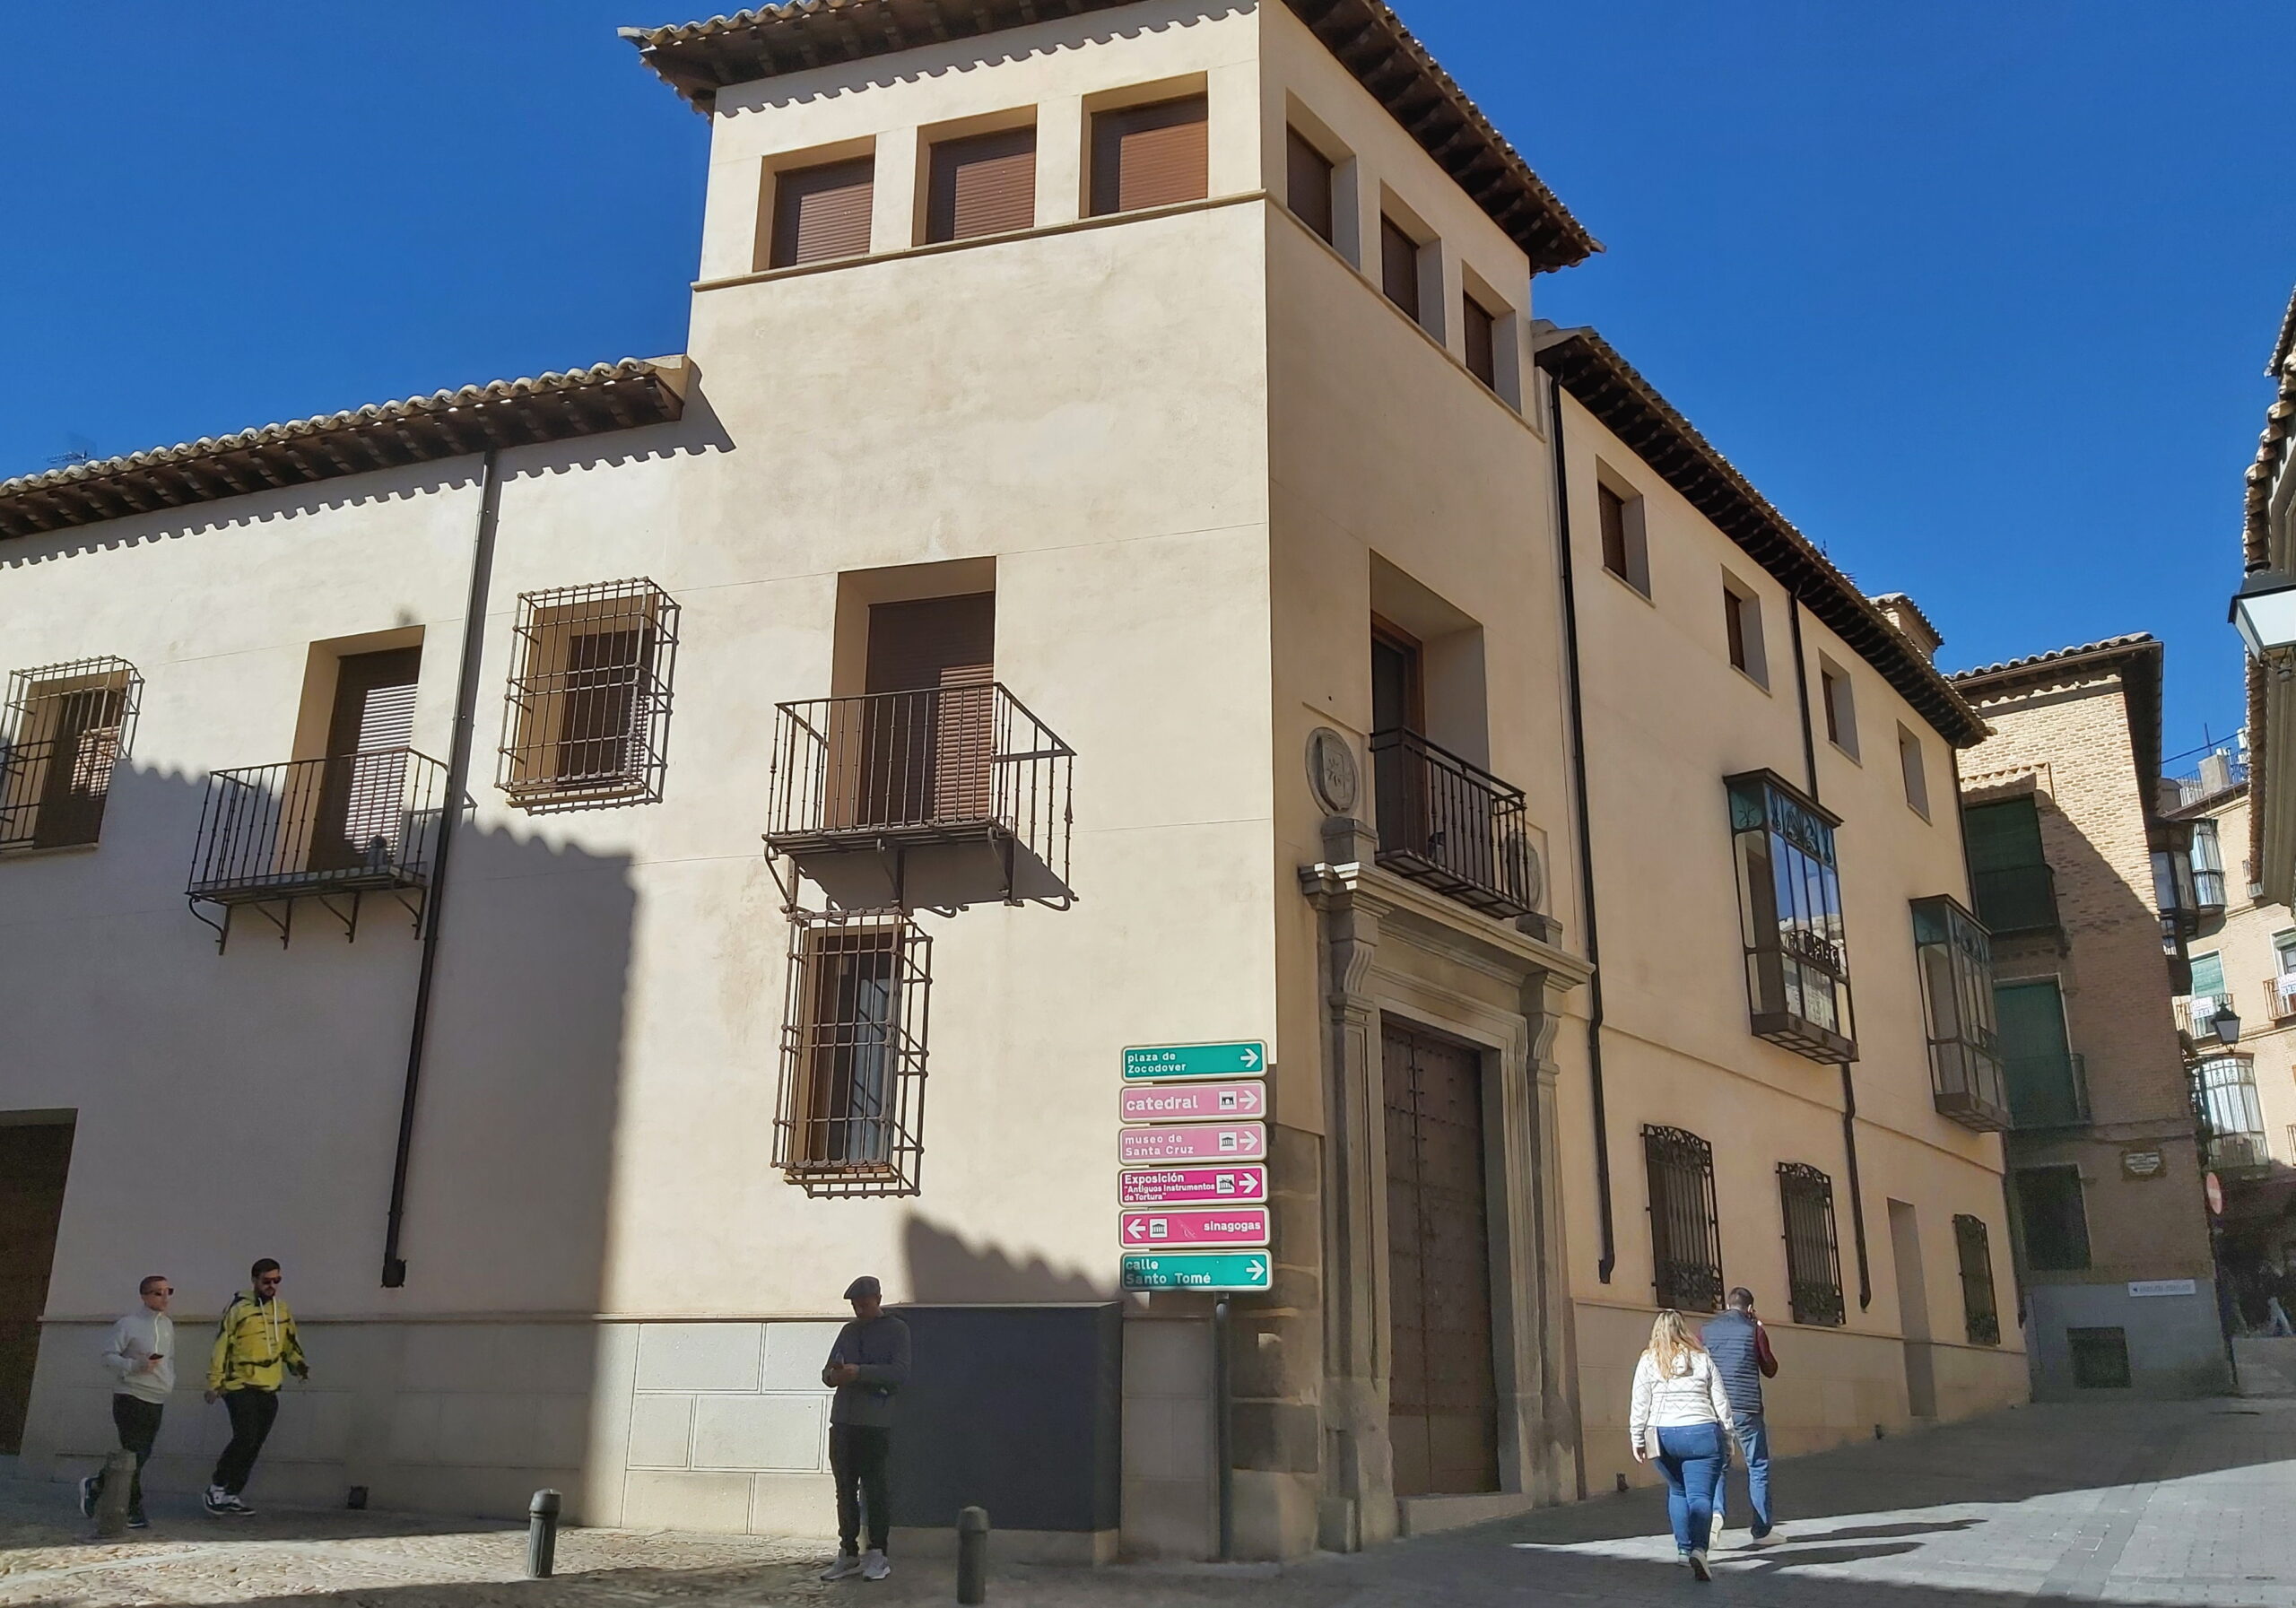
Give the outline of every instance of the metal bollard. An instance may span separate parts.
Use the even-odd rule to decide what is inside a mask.
[[[137,1466],[135,1454],[124,1448],[112,1451],[106,1458],[96,1510],[97,1534],[100,1539],[125,1535]]]
[[[965,1605],[978,1605],[986,1603],[989,1518],[986,1510],[978,1507],[963,1508],[958,1517],[957,1603]]]
[[[562,1498],[558,1491],[546,1488],[536,1491],[531,1499],[526,1572],[529,1578],[549,1578],[553,1573],[555,1543]]]

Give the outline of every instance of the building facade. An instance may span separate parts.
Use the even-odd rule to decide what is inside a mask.
[[[2260,1334],[2271,1327],[2269,1303],[2276,1295],[2289,1311],[2296,1292],[2287,1281],[2296,1270],[2296,913],[2261,898],[2244,852],[2250,841],[2249,785],[2230,752],[2217,752],[2179,787],[2176,813],[2193,830],[2192,857],[2200,926],[2191,940],[2191,992],[2176,1002],[2177,1021],[2187,1058],[2205,1168],[2216,1176],[2223,1207],[2218,1225],[2219,1264],[2231,1317],[2238,1329]]]
[[[1909,604],[1866,601],[1597,335],[1536,325],[1532,282],[1596,248],[1586,231],[1378,0],[974,6],[870,1],[767,10],[633,37],[648,64],[712,123],[709,186],[687,352],[335,415],[0,484],[0,574],[13,682],[0,820],[0,1108],[48,1221],[24,1444],[33,1467],[74,1474],[107,1442],[95,1341],[140,1273],[169,1271],[188,1312],[220,1309],[254,1255],[285,1262],[316,1376],[287,1403],[265,1477],[298,1499],[503,1514],[555,1483],[584,1522],[821,1534],[829,1521],[821,1364],[848,1279],[876,1272],[919,1336],[897,1456],[898,1525],[933,1533],[979,1499],[1014,1546],[1062,1556],[1291,1556],[1583,1494],[1628,1474],[1626,1382],[1654,1311],[1755,1288],[1785,1361],[1771,1418],[1791,1450],[2019,1400],[1986,937],[1970,915],[1952,756],[1983,734]],[[1123,1205],[1227,1185],[1265,1195],[1225,1217],[1256,1270],[1230,1301],[1126,1267]],[[1128,1051],[1222,1044],[1239,1050],[1241,1123],[1126,1126]],[[170,1415],[156,1478],[192,1483],[219,1428],[192,1405]]]
[[[2290,472],[2296,456],[2296,296],[2292,294],[2265,370],[2274,387],[2257,449],[2245,477],[2242,532],[2243,595],[2252,588],[2281,605],[2268,634],[2244,625],[2248,637],[2248,726],[2252,791],[2248,851],[2264,899],[2281,905],[2296,904],[2296,639],[2288,630],[2286,606],[2296,586],[2296,474]]]
[[[2098,1389],[2197,1395],[2230,1386],[2191,1091],[2170,1001],[2188,993],[2187,942],[2198,926],[2188,825],[2166,818],[2160,771],[2161,644],[2137,635],[1964,673],[1954,679],[1994,734],[1967,757],[1960,785],[1979,915],[1994,937],[1996,1009],[2013,1121],[2007,1149],[2036,1395],[2051,1399]]]

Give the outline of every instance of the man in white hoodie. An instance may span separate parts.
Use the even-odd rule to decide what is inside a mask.
[[[128,1526],[134,1529],[148,1528],[141,1486],[140,1471],[150,1456],[161,1426],[164,1406],[174,1383],[174,1325],[167,1310],[173,1292],[170,1279],[157,1274],[144,1278],[139,1287],[142,1307],[120,1318],[111,1330],[101,1359],[116,1378],[111,1410],[122,1447],[135,1455],[136,1472],[130,1496]],[[100,1473],[82,1479],[80,1494],[83,1514],[92,1517],[104,1480]]]

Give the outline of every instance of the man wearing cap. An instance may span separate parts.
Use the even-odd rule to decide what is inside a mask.
[[[840,1553],[821,1578],[831,1582],[858,1576],[871,1581],[885,1579],[891,1571],[886,1552],[890,1523],[890,1498],[887,1469],[897,1391],[909,1378],[911,1359],[910,1334],[903,1320],[883,1313],[880,1282],[865,1274],[854,1280],[844,1293],[855,1314],[836,1339],[821,1377],[835,1392],[831,1415],[830,1452],[840,1532]],[[864,1554],[859,1546],[863,1504],[867,1511],[868,1551]]]

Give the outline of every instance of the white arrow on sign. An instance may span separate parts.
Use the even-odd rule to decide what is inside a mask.
[[[1247,1046],[1242,1050],[1239,1057],[1243,1065],[1248,1070],[1258,1066],[1260,1058],[1257,1051]]]
[[[1259,1182],[1256,1174],[1246,1173],[1237,1177],[1235,1182],[1238,1193],[1241,1195],[1248,1195],[1257,1192]]]
[[[1248,1275],[1254,1280],[1261,1278],[1265,1273],[1265,1264],[1256,1258],[1247,1263],[1246,1269]]]
[[[1261,1103],[1259,1093],[1256,1088],[1247,1086],[1239,1091],[1238,1103],[1240,1109],[1248,1112],[1257,1110]]]

